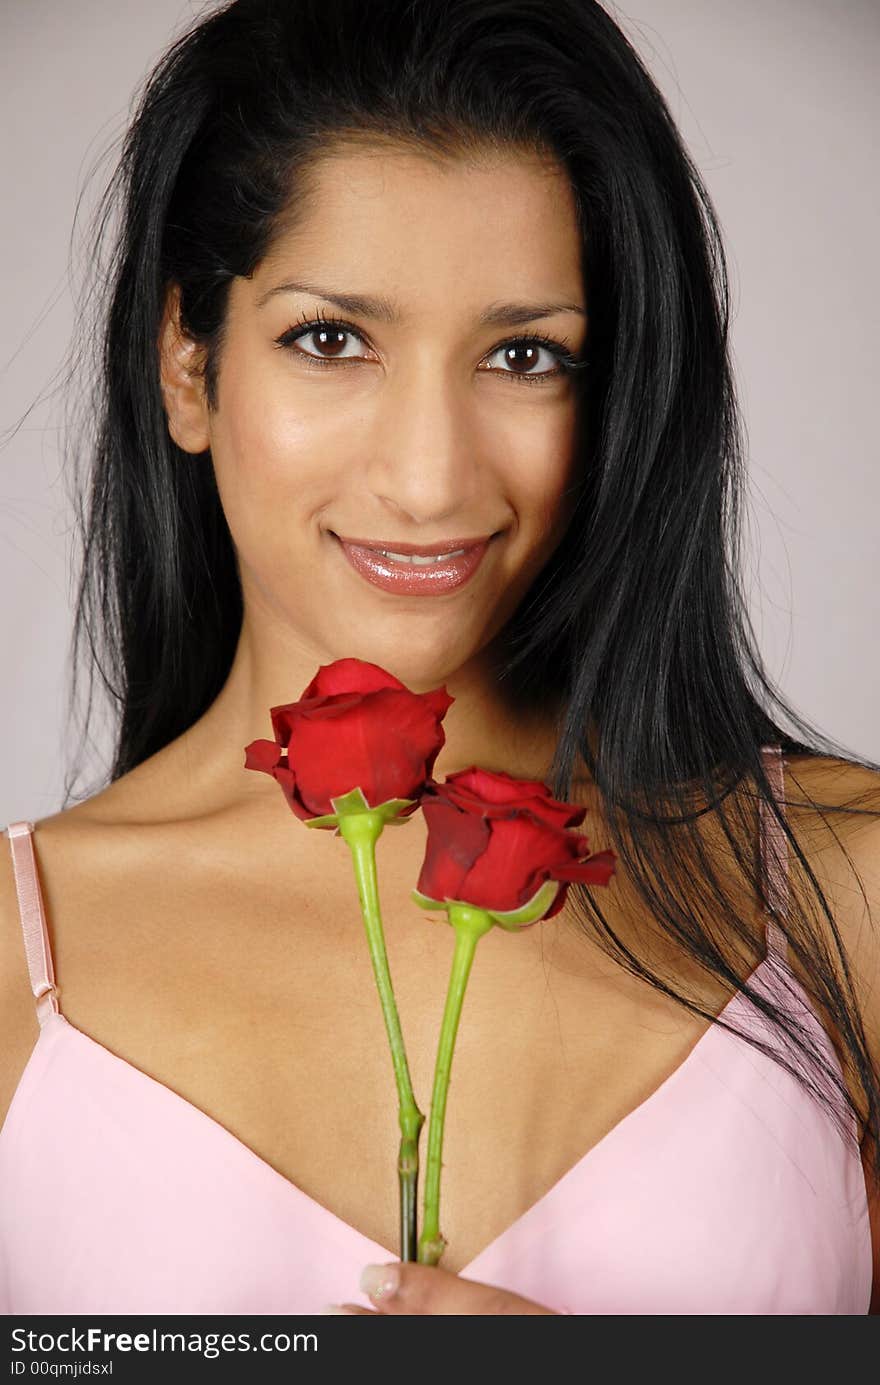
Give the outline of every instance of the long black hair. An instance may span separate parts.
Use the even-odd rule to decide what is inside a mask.
[[[728,350],[728,282],[721,237],[712,205],[660,93],[624,34],[596,0],[236,0],[200,19],[170,45],[145,82],[96,217],[93,257],[99,352],[86,412],[77,506],[83,550],[74,626],[73,703],[81,648],[89,669],[86,740],[97,670],[118,717],[111,783],[179,736],[208,709],[227,679],[242,624],[242,599],[236,556],[209,461],[182,453],[169,435],[160,387],[157,337],[167,290],[178,285],[183,329],[206,348],[206,398],[215,408],[228,292],[233,277],[249,276],[309,199],[309,168],[338,137],[392,140],[442,157],[507,148],[552,155],[567,172],[575,199],[589,309],[588,369],[580,374],[579,480],[565,537],[493,647],[499,687],[518,706],[555,706],[559,741],[548,779],[557,798],[574,798],[574,776],[584,765],[601,798],[611,844],[637,895],[682,957],[746,995],[787,1041],[779,1049],[725,1019],[720,1022],[781,1062],[842,1123],[856,1113],[876,1155],[880,1138],[880,1075],[868,1048],[845,946],[795,826],[839,810],[866,820],[880,814],[880,765],[854,757],[807,724],[770,684],[756,648],[740,583],[744,470],[742,432]],[[761,945],[743,919],[741,886],[766,898],[756,842],[760,804],[783,826],[795,866],[790,912],[777,920],[817,1002],[834,1024],[865,1099],[857,1101],[791,1013],[748,984]],[[825,804],[805,794],[780,813],[760,753],[765,745],[780,745],[795,784],[795,756],[862,767],[865,793]],[[619,939],[590,890],[570,887],[577,919],[620,964],[709,1021],[717,1018]]]

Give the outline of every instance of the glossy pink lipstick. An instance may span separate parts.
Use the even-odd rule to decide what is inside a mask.
[[[354,569],[371,584],[384,590],[398,594],[427,596],[449,592],[463,586],[476,572],[491,541],[487,538],[450,557],[440,556],[435,561],[419,564],[399,560],[378,549],[349,542],[334,536]]]

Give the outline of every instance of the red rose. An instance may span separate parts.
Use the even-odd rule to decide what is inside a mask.
[[[397,816],[406,817],[418,808],[418,799],[446,737],[440,722],[454,699],[442,688],[416,695],[381,666],[347,657],[321,667],[298,701],[271,708],[275,741],[256,740],[247,745],[245,767],[269,773],[278,781],[293,812],[303,820],[335,812],[331,800],[359,787],[371,808],[396,798],[416,800]]]
[[[559,889],[543,918],[550,918],[562,909],[570,881],[605,885],[614,871],[615,852],[608,850],[589,856],[589,838],[565,830],[584,821],[586,808],[553,800],[547,785],[473,767],[448,775],[444,783],[428,783],[420,801],[428,829],[426,852],[416,891],[428,900],[460,902],[491,911],[511,912],[528,903],[547,880],[560,881]]]

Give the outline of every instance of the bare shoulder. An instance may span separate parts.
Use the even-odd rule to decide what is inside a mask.
[[[880,1065],[880,773],[828,757],[797,757],[788,763],[786,773],[786,809],[808,864],[827,899],[852,973],[854,986],[863,1009],[867,1035]],[[791,859],[792,876],[800,888],[809,889],[810,883],[802,861]],[[816,922],[825,926],[832,954],[837,950],[833,935],[822,912]]]
[[[797,757],[788,764],[786,772],[786,810],[808,862],[824,891],[828,893],[843,942],[863,981],[875,983],[875,1003],[880,1003],[880,898],[880,772],[827,757]],[[801,861],[792,862],[793,874],[802,880],[806,875]]]
[[[864,1026],[866,1046],[876,1069],[880,1073],[880,772],[834,758],[798,756],[786,763],[786,810],[791,817],[807,861],[827,899],[849,967]],[[862,1143],[874,1261],[874,1279],[869,1314],[880,1315],[880,1183],[871,1176],[872,1159],[865,1134]],[[850,1091],[863,1100],[861,1084],[846,1063]],[[819,925],[826,928],[831,955],[836,957],[838,949],[823,914],[818,914]],[[793,875],[802,880],[807,876],[800,861],[792,861]],[[843,1058],[839,1037],[835,1046]]]
[[[819,846],[829,845],[832,839],[828,829],[833,826],[836,835],[844,841],[870,827],[880,813],[880,772],[834,757],[819,755],[793,755],[785,757],[785,793],[786,811],[800,823],[813,826]]]
[[[0,1127],[4,1122],[19,1082],[39,1037],[40,1029],[27,963],[10,838],[4,831],[0,847]],[[76,881],[76,865],[83,876],[89,876],[88,849],[96,844],[90,800],[35,822],[33,838],[39,877],[46,910],[50,947],[57,966],[56,939],[52,925],[53,912],[47,894],[46,858],[50,859],[66,879]],[[103,835],[99,840],[102,852],[107,841]]]
[[[39,1034],[35,999],[32,993],[27,965],[9,836],[4,832],[0,846],[0,1125],[4,1120],[16,1088]]]

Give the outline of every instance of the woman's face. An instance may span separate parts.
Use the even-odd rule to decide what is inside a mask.
[[[317,165],[305,209],[294,228],[280,237],[251,278],[232,281],[215,411],[168,407],[172,434],[190,452],[210,448],[222,503],[239,558],[247,636],[257,648],[303,659],[310,679],[317,664],[351,656],[379,663],[417,691],[435,686],[475,661],[512,613],[564,534],[571,508],[577,386],[559,357],[584,351],[587,323],[574,204],[566,176],[558,166],[513,153],[486,164],[440,163],[394,147],[345,148]],[[339,536],[398,550],[401,545],[443,545],[493,535],[477,568],[463,585],[434,591],[430,574],[417,591],[379,588],[350,563]],[[532,341],[512,346],[512,337],[551,338],[560,353]],[[318,316],[333,323],[304,330]]]

